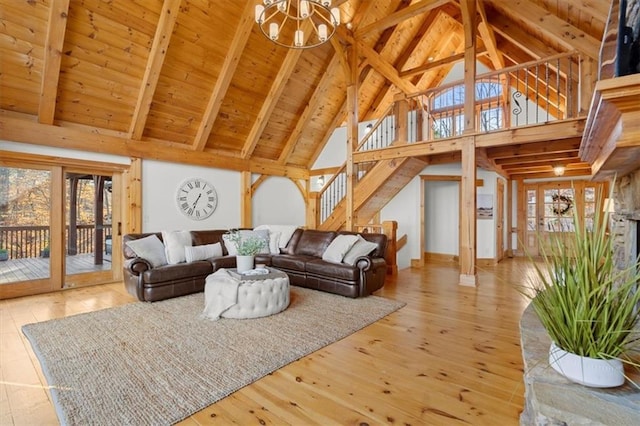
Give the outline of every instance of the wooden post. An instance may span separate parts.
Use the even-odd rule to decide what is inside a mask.
[[[358,73],[358,59],[355,44],[350,48],[350,55],[349,59],[351,70],[348,78],[347,95],[347,151],[346,174],[346,221],[345,226],[347,230],[353,230],[357,219],[355,212],[354,190],[356,181],[355,168],[353,160],[353,154],[358,144]]]
[[[468,136],[461,141],[462,153],[461,199],[460,232],[460,274],[459,285],[472,286],[477,285],[476,262],[476,163],[475,136]],[[475,132],[476,123],[475,114],[475,85],[476,63],[476,0],[460,0],[464,26],[465,48],[465,59],[464,76],[465,90],[464,113],[464,134],[471,134]]]
[[[319,214],[320,192],[308,192],[308,196],[306,208],[306,217],[305,221],[307,229],[317,229],[319,225]]]
[[[385,255],[385,260],[387,264],[387,273],[393,275],[397,274],[398,270],[397,261],[397,221],[383,221],[382,224],[382,232],[386,235],[388,239],[387,248]]]
[[[396,128],[395,141],[401,144],[407,144],[408,124],[408,102],[405,95],[401,93],[401,94],[396,95],[395,99],[396,109],[395,107],[396,113],[395,112],[396,119]]]
[[[78,254],[77,245],[78,238],[77,231],[78,192],[77,194],[78,186],[78,175],[67,174],[69,182],[69,211],[68,213],[69,221],[68,240],[67,255],[74,255]]]
[[[132,157],[130,166],[125,176],[126,184],[126,196],[127,202],[123,203],[125,207],[123,214],[125,225],[122,230],[122,233],[142,233],[142,159],[138,158]]]
[[[252,191],[251,172],[247,171],[243,171],[241,174],[241,209],[241,221],[240,226],[244,228],[248,228],[252,227]]]

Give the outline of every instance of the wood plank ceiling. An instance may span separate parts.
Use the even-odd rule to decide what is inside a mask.
[[[401,88],[427,89],[439,85],[463,51],[463,28],[459,2],[438,0],[337,0],[345,24],[332,42],[310,50],[290,50],[273,44],[262,35],[253,20],[254,7],[258,0],[235,1],[179,0],[0,0],[0,138],[75,147],[94,151],[196,163],[298,177],[307,174],[336,126],[344,124],[346,103],[346,76],[339,52],[347,50],[350,42],[358,45],[360,78],[358,112],[360,121],[378,118]],[[574,50],[596,61],[611,2],[603,0],[478,0],[479,46],[487,52],[478,59],[489,68],[507,66]],[[486,149],[487,160],[505,175],[538,177],[549,172],[549,164],[558,158],[578,164],[578,140],[564,141],[553,151],[544,143]],[[455,160],[455,155],[440,157]]]

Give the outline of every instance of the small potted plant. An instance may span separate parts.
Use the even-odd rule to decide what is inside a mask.
[[[0,261],[7,261],[8,259],[8,250],[3,248],[0,248]]]
[[[609,214],[596,209],[591,227],[573,208],[574,229],[569,232],[552,234],[548,246],[541,248],[542,263],[530,258],[536,271],[528,285],[521,289],[524,295],[530,299],[534,310],[552,340],[549,356],[551,367],[574,382],[593,387],[616,387],[625,382],[624,364],[639,367],[638,362],[629,355],[639,347],[640,337],[638,328],[640,299],[640,276],[639,259],[625,270],[619,270],[615,265],[613,239],[608,229]],[[594,363],[600,364],[599,373],[590,374],[588,366]],[[603,192],[599,192],[596,200],[601,201]],[[600,374],[607,372],[607,378]]]
[[[236,256],[236,263],[237,271],[240,273],[254,268],[255,256],[257,254],[265,247],[265,243],[264,239],[251,235],[243,236],[240,230],[234,229],[227,232],[228,239],[235,247],[237,253]]]

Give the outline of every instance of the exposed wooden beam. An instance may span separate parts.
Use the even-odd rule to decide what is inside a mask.
[[[241,158],[249,158],[253,152],[282,93],[290,76],[294,69],[302,53],[303,49],[289,49],[286,57],[266,96],[264,101],[255,121],[252,126],[241,152]],[[312,32],[308,20],[302,28],[306,37],[309,37]]]
[[[356,31],[355,33],[356,39],[360,39],[367,34],[373,31],[381,31],[389,27],[395,26],[404,21],[431,10],[439,7],[448,3],[451,0],[423,0],[421,1],[383,18]]]
[[[506,168],[511,165],[522,165],[542,163],[565,162],[579,162],[580,160],[577,151],[565,151],[563,152],[559,152],[544,154],[537,153],[530,155],[521,155],[504,158],[499,158],[494,160],[495,164],[500,165]]]
[[[510,179],[516,180],[523,179],[541,179],[558,178],[551,170],[546,172],[524,173],[516,173],[509,175]],[[566,170],[562,177],[588,177],[592,174],[590,169],[577,169],[573,170]]]
[[[567,50],[577,50],[583,54],[597,61],[599,55],[600,41],[538,5],[529,0],[491,0],[492,4],[502,13],[520,20],[536,28],[551,38]]]
[[[335,54],[327,67],[321,80],[308,102],[304,110],[297,120],[295,128],[290,135],[281,152],[278,159],[278,163],[285,164],[299,139],[303,131],[311,119],[327,93],[335,82],[335,75],[340,64],[339,54]]]
[[[44,53],[40,97],[38,108],[38,119],[40,123],[47,124],[53,124],[54,120],[56,102],[60,72],[61,58],[67,21],[70,0],[52,0],[50,5]]]
[[[141,139],[143,134],[146,123],[163,64],[165,59],[167,50],[179,11],[181,0],[164,0],[164,2],[159,20],[154,37],[152,47],[147,62],[144,75],[129,129],[129,138],[136,140]]]
[[[492,14],[488,19],[495,32],[531,57],[531,59],[540,59],[558,54],[559,52],[541,40],[532,36],[524,31],[522,27],[505,15],[497,14]],[[502,46],[500,51],[505,51]]]
[[[520,158],[525,162],[530,155],[532,159],[548,155],[561,155],[567,153],[573,156],[576,151],[580,147],[581,137],[577,136],[563,140],[554,140],[550,143],[549,140],[539,141],[534,141],[527,143],[519,143],[489,148],[486,153],[497,162],[503,159]]]
[[[480,17],[480,22],[478,26],[478,30],[486,48],[489,53],[489,57],[495,69],[499,69],[504,68],[504,59],[498,48],[493,30],[488,21],[484,6],[482,0],[477,0],[476,5],[477,11]]]
[[[203,151],[211,132],[215,121],[239,62],[241,56],[243,52],[254,25],[254,6],[251,2],[247,2],[239,24],[235,32],[234,37],[225,57],[220,73],[217,79],[202,118],[194,139],[192,148],[196,151]]]
[[[516,128],[484,134],[478,134],[476,142],[478,147],[487,147],[507,145],[518,143],[526,143],[548,141],[554,141],[562,139],[578,138],[581,137],[585,126],[585,119],[574,119],[554,122],[550,122],[540,125],[534,125]]]
[[[406,94],[416,93],[420,90],[411,83],[403,79],[399,76],[398,72],[392,65],[382,58],[381,58],[379,54],[358,39],[357,43],[359,52],[364,55],[375,70],[390,81]]]
[[[291,166],[283,166],[274,162],[241,159],[236,157],[213,154],[206,152],[197,152],[177,147],[182,144],[160,145],[156,142],[141,141],[109,135],[100,134],[100,128],[92,132],[72,128],[41,124],[31,120],[19,119],[0,113],[0,140],[4,140],[69,149],[139,158],[220,168],[230,170],[242,171],[303,179],[307,179],[309,175],[307,168]]]

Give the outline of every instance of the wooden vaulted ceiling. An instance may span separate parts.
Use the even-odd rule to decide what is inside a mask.
[[[331,42],[307,51],[279,47],[264,37],[253,20],[254,7],[258,0],[234,1],[190,0],[0,0],[0,138],[70,147],[122,155],[178,161],[298,177],[306,176],[336,126],[344,125],[346,114],[346,77],[344,57],[337,53],[348,50],[350,44],[357,44],[359,73],[358,112],[360,121],[376,119],[388,108],[398,90],[423,90],[439,85],[464,50],[464,34],[460,3],[441,0],[336,0],[345,23]],[[562,52],[577,51],[596,62],[609,10],[610,0],[477,0],[479,61],[493,69],[530,61]],[[558,141],[556,150],[543,142],[486,149],[487,161],[509,175],[540,177],[556,157],[578,164],[579,140]],[[439,157],[455,161],[455,154]]]

